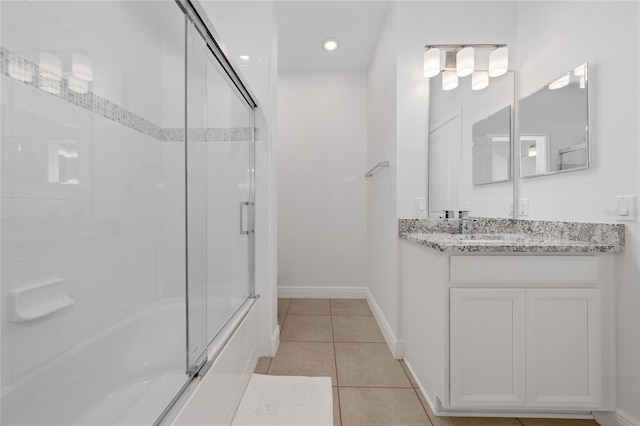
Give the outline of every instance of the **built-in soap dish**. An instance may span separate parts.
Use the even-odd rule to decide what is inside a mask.
[[[18,323],[36,320],[52,314],[76,303],[68,297],[63,286],[63,280],[53,280],[45,282],[21,287],[12,291],[8,295],[8,318],[10,322]]]

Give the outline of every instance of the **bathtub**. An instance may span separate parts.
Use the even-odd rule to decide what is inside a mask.
[[[77,346],[24,377],[2,388],[2,402],[1,425],[151,425],[188,380],[185,371],[185,306],[183,298],[168,298],[155,303],[136,314]]]

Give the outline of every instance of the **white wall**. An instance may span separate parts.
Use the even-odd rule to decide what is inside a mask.
[[[519,97],[525,96],[576,66],[585,62],[589,63],[591,145],[593,162],[589,170],[524,180],[520,180],[520,197],[529,198],[530,219],[566,220],[616,223],[615,218],[610,213],[615,195],[638,195],[640,188],[638,166],[640,133],[638,126],[640,87],[638,82],[639,66],[639,8],[637,2],[524,2],[518,3],[517,16],[519,61],[518,82],[521,90]],[[637,222],[627,222],[626,254],[616,255],[617,408],[640,421],[640,237]],[[620,57],[625,57],[624,66],[620,66]]]
[[[367,143],[366,164],[368,168],[381,161],[390,161],[390,167],[380,171],[367,180],[367,281],[369,290],[384,319],[382,326],[386,338],[391,347],[400,339],[398,318],[400,297],[398,284],[397,249],[397,213],[396,198],[397,172],[398,168],[396,158],[397,121],[396,110],[397,96],[396,73],[396,34],[397,30],[396,17],[396,4],[391,4],[376,47],[368,72]]]
[[[356,72],[342,73],[284,73],[279,75],[278,98],[278,127],[279,139],[278,162],[278,214],[279,288],[283,290],[290,287],[314,288],[321,287],[364,287],[366,279],[366,189],[363,175],[366,170],[367,100],[366,74]]]

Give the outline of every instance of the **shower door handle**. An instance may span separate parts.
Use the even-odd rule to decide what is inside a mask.
[[[239,208],[240,208],[239,212],[240,230],[240,234],[247,235],[248,235],[252,232],[249,230],[245,230],[244,227],[245,215],[244,217],[245,206],[250,207],[252,203],[248,202],[240,202]]]

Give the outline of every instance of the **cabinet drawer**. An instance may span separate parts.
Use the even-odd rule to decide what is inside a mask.
[[[597,256],[450,256],[450,282],[455,284],[470,283],[486,283],[495,284],[504,283],[517,284],[538,283],[576,284],[597,283],[599,274]]]

